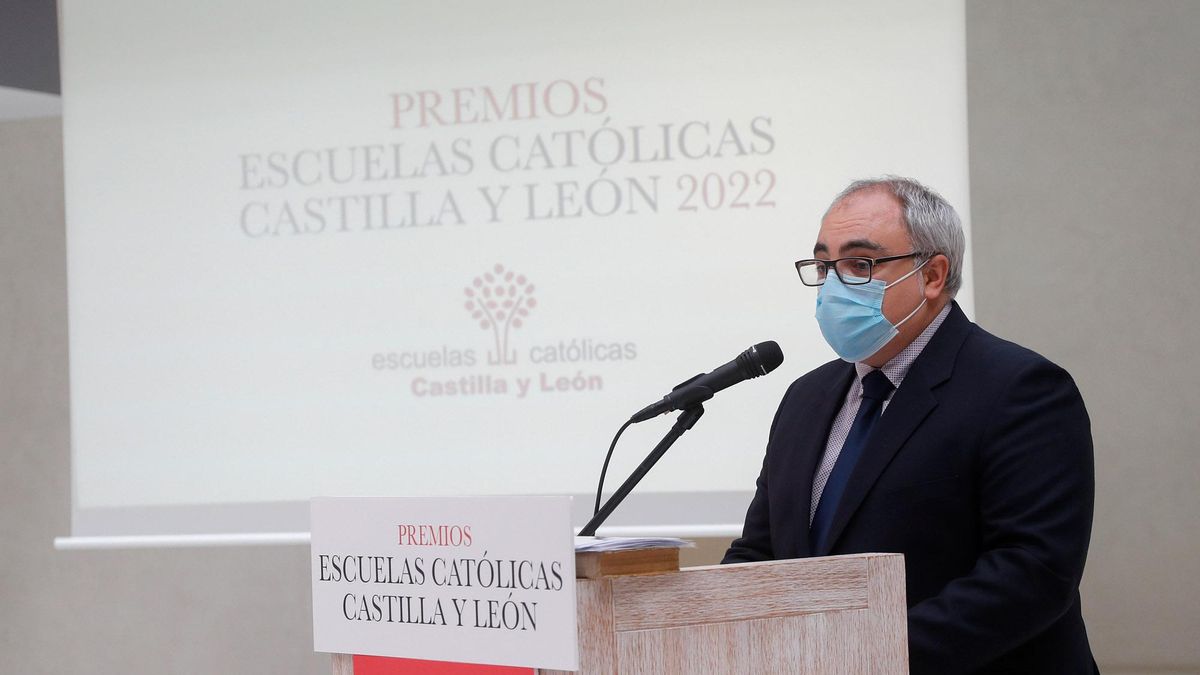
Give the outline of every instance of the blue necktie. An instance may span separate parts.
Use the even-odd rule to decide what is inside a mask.
[[[821,494],[810,529],[811,550],[814,554],[823,547],[839,503],[850,476],[868,441],[872,430],[880,416],[884,402],[894,387],[890,380],[879,370],[874,370],[862,378],[862,399],[849,432]]]

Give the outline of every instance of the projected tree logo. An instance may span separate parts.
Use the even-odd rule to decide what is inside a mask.
[[[509,349],[509,331],[522,327],[530,312],[537,304],[533,295],[535,288],[524,276],[507,269],[502,264],[496,264],[491,270],[475,277],[471,285],[464,289],[466,297],[465,308],[478,323],[481,329],[492,331],[495,352],[489,355],[489,362],[495,364],[510,364],[516,362],[516,351]]]

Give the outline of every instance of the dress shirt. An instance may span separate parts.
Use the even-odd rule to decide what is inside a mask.
[[[847,393],[842,406],[834,419],[820,464],[814,476],[810,512],[810,525],[815,514],[822,493],[848,435],[862,399],[862,378],[875,368],[861,362],[855,362],[856,376]],[[913,363],[925,347],[950,311],[952,303],[947,303],[929,325],[904,349],[880,368],[897,390]],[[886,411],[890,396],[884,401],[881,414]]]

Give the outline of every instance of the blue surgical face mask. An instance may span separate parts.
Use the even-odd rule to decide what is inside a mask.
[[[925,299],[906,317],[894,325],[883,315],[882,307],[885,291],[916,273],[926,264],[926,260],[909,272],[890,284],[876,278],[865,284],[845,285],[831,269],[818,293],[815,316],[825,340],[843,360],[850,362],[862,361],[879,351],[899,333],[898,328],[913,317],[926,303]]]

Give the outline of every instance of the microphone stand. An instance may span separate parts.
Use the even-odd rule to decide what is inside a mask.
[[[578,536],[594,536],[597,529],[666,452],[685,432],[693,427],[704,412],[703,406],[698,403],[685,409],[670,430],[652,451],[583,528]]]

